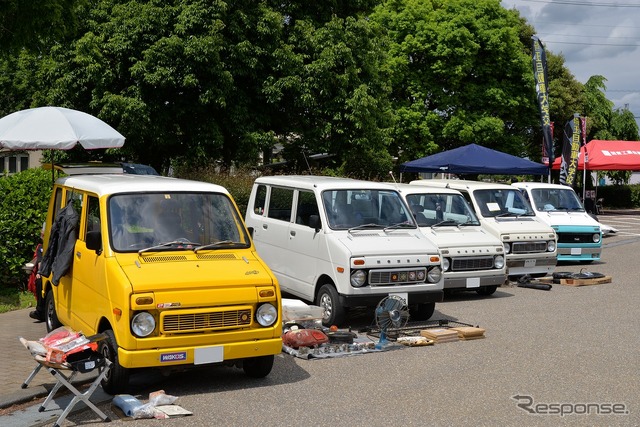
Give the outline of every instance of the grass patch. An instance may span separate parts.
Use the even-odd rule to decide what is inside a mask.
[[[22,309],[36,306],[36,301],[35,296],[31,292],[18,289],[0,288],[0,313],[5,313],[10,311]]]

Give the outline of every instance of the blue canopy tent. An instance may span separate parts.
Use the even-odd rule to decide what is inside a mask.
[[[411,161],[403,163],[400,167],[400,172],[421,172],[467,174],[490,174],[513,175],[549,175],[549,169],[546,165],[474,144],[470,144],[461,147]]]

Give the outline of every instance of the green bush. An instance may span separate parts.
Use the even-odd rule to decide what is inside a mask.
[[[21,268],[23,264],[31,260],[35,246],[39,242],[42,225],[45,219],[52,186],[51,172],[38,168],[34,168],[13,175],[0,177],[0,240],[0,287],[16,287],[26,282],[26,275]]]
[[[605,208],[633,208],[640,207],[640,185],[636,184],[629,185],[610,185],[598,187],[597,192],[597,199],[603,198],[604,200],[603,204]]]

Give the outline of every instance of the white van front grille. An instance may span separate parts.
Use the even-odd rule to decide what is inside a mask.
[[[422,283],[425,281],[426,273],[426,268],[414,268],[412,269],[388,269],[383,270],[379,269],[369,271],[369,283],[371,286],[392,285],[400,285]]]

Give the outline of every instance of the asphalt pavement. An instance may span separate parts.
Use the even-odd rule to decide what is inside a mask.
[[[23,383],[37,365],[29,353],[19,341],[19,337],[23,337],[29,340],[36,340],[46,335],[46,329],[44,323],[36,322],[28,316],[30,309],[0,314],[0,344],[3,354],[0,360],[0,423],[3,427],[22,426],[39,426],[53,423],[60,414],[72,396],[68,393],[64,394],[59,391],[59,395],[45,411],[39,412],[39,407],[44,398],[55,384],[55,378],[43,369],[35,376],[26,388],[22,388]],[[619,231],[615,236],[605,238],[604,263],[598,263],[588,268],[592,271],[601,271],[620,279],[617,283],[631,281],[628,276],[633,277],[638,268],[633,265],[628,265],[629,271],[623,271],[619,269],[612,271],[615,263],[607,264],[607,256],[611,256],[615,253],[636,252],[640,249],[640,216],[636,210],[631,212],[620,212],[616,214],[606,214],[601,216],[601,222],[617,227]],[[509,306],[520,306],[523,310],[528,310],[519,299],[529,296],[541,291],[505,288],[503,293],[500,288],[497,293],[501,298],[490,298],[477,304],[472,300],[468,303],[455,298],[451,301],[438,305],[436,315],[445,313],[447,309],[452,310],[460,304],[464,304],[465,310],[460,312],[470,317],[460,319],[475,323],[487,311],[508,301]],[[604,317],[612,322],[612,326],[618,326],[622,328],[628,325],[616,324],[616,315],[623,315],[628,319],[629,313],[615,308],[615,301],[607,303],[592,307],[584,304],[585,310],[597,309],[610,311],[610,317]],[[285,355],[278,358],[271,377],[290,374],[292,372],[279,372],[284,365],[292,367],[291,356]],[[579,294],[593,293],[594,297],[602,291],[598,289],[580,291],[564,290],[568,302],[574,299],[577,304]],[[103,406],[113,398],[105,393],[99,387],[93,395],[92,402]],[[73,384],[81,384],[90,382],[98,374],[94,372],[77,376]],[[76,407],[75,412],[83,411],[87,413],[88,422],[92,424],[99,420],[88,410],[84,404],[80,403]],[[531,313],[533,319],[547,319],[555,313],[542,313],[543,307],[538,307],[539,312]],[[636,365],[629,381],[635,384],[630,390],[636,390],[633,395],[637,394],[637,382],[638,378]],[[303,362],[311,365],[304,365],[311,378],[319,365],[312,362]],[[600,329],[599,325],[593,325],[585,324],[585,334],[592,332],[597,333]],[[559,266],[555,271],[564,270],[579,271],[583,266]],[[595,424],[587,423],[589,425],[598,425],[611,424],[611,418],[603,418]],[[485,326],[485,322],[495,329],[488,332],[497,335],[496,329],[499,325],[491,325],[491,321],[485,321],[479,326]],[[293,388],[298,386],[297,382],[311,381],[306,374],[304,380],[285,385]],[[599,335],[596,341],[600,347],[604,340],[612,338]],[[340,363],[344,366],[353,365],[355,357]],[[443,344],[441,348],[448,350],[459,344]],[[78,420],[82,420],[83,416],[74,418],[73,422],[67,421],[65,425],[72,425]],[[534,377],[530,386],[529,392],[536,390],[534,386],[537,382]],[[541,331],[534,331],[522,332],[539,336]],[[627,396],[630,402],[637,404],[636,397]],[[535,344],[527,347],[532,352],[537,351]],[[462,354],[452,355],[452,361],[460,358]],[[621,360],[613,358],[611,364],[619,364]],[[504,325],[505,330],[516,326],[514,321],[513,325]],[[630,418],[615,418],[615,421],[624,420],[630,422]],[[600,383],[605,385],[607,381],[603,378],[599,378]],[[527,420],[543,420],[543,418],[532,417]],[[251,389],[246,389],[240,393],[252,393]],[[567,342],[562,344],[568,348],[573,344]],[[564,293],[555,293],[555,295],[565,298]],[[514,352],[514,358],[518,351],[515,347],[510,350]],[[458,369],[464,369],[464,360],[462,360],[462,366],[458,365]],[[570,337],[579,337],[578,330]],[[222,392],[216,393],[219,398],[223,397]],[[495,351],[501,353],[503,349],[496,348]],[[549,300],[549,305],[554,304],[555,300]],[[582,352],[586,354],[590,352],[585,348]],[[621,304],[626,304],[630,302],[621,300]],[[632,418],[638,422],[637,414]],[[548,368],[553,369],[551,360]],[[503,392],[509,395],[513,390]],[[494,337],[494,345],[499,337]],[[445,373],[437,373],[438,378]],[[398,362],[402,361],[403,357],[398,358]],[[353,425],[362,424],[355,421]],[[634,358],[637,360],[637,349]],[[479,345],[487,345],[488,341]],[[539,294],[543,299],[545,294]],[[184,388],[189,384],[179,386]],[[580,360],[574,362],[579,365]],[[510,345],[507,339],[506,346]],[[333,367],[338,366],[332,362]],[[604,316],[596,316],[602,319]],[[524,357],[521,353],[518,357]],[[471,351],[469,357],[473,356]],[[500,420],[495,421],[500,424]],[[514,344],[516,339],[514,335]]]

